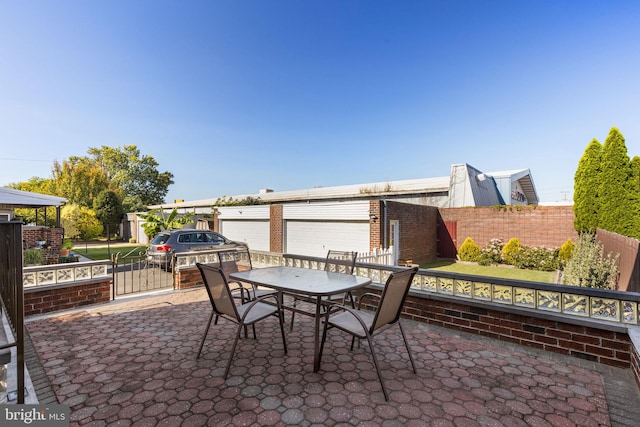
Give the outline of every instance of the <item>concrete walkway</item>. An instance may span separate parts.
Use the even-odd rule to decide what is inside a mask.
[[[640,399],[631,372],[413,322],[404,323],[418,369],[417,376],[412,372],[397,329],[392,329],[375,339],[391,402],[385,401],[366,345],[350,353],[347,337],[332,329],[319,373],[313,373],[312,319],[298,316],[293,331],[286,334],[290,352],[283,354],[276,318],[258,325],[258,339],[241,340],[227,382],[222,378],[235,328],[228,321],[212,327],[200,360],[194,359],[211,309],[203,288],[119,301],[102,306],[28,320],[27,327],[44,371],[59,402],[71,406],[71,426],[282,426],[286,425],[319,426],[348,425],[381,426],[640,426]]]

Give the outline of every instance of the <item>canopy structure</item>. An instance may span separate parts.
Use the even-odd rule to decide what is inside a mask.
[[[4,208],[9,209],[31,207],[33,208],[54,206],[59,207],[68,201],[64,198],[48,195],[17,190],[8,188],[0,187],[0,208]]]
[[[60,221],[60,208],[68,199],[54,196],[0,187],[0,220],[7,221],[13,219],[13,209],[20,208],[44,208],[52,206],[56,207],[56,222],[59,227]]]

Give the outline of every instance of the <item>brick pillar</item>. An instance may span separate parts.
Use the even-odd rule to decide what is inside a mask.
[[[372,220],[370,218],[370,246],[369,250],[371,251],[375,248],[381,248],[384,242],[381,241],[383,235],[382,230],[383,225],[382,210],[381,206],[382,202],[373,199],[370,203],[370,209],[369,211],[370,215],[374,215],[378,219]]]
[[[283,253],[284,249],[283,238],[284,229],[283,231],[283,205],[270,205],[270,252]]]
[[[219,232],[219,213],[217,208],[214,208],[213,211],[213,231],[220,233]]]

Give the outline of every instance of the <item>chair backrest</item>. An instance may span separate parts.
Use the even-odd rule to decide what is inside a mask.
[[[242,266],[242,270],[252,269],[251,257],[248,248],[239,248],[235,249],[218,251],[219,266],[223,271],[227,278],[231,274],[240,271]]]
[[[240,319],[226,278],[221,268],[210,265],[197,263],[196,265],[199,269],[213,309],[216,314],[224,315],[236,320]]]
[[[411,284],[414,277],[419,267],[408,268],[408,269],[392,273],[387,280],[384,288],[382,292],[380,300],[370,332],[371,334],[376,330],[388,324],[394,323],[398,321]]]
[[[343,273],[349,274],[353,274],[354,269],[357,256],[357,252],[347,251],[343,251],[329,250],[327,256],[325,260],[325,271]]]

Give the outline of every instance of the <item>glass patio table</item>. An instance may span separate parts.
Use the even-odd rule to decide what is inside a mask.
[[[315,320],[314,337],[314,372],[318,372],[320,365],[319,355],[320,343],[320,323],[322,302],[323,298],[361,288],[371,283],[371,278],[346,274],[294,267],[278,266],[243,271],[230,274],[230,278],[258,286],[263,286],[279,291],[281,298],[283,293],[302,295],[315,302],[315,314],[290,307],[285,307],[291,310],[313,316]]]

